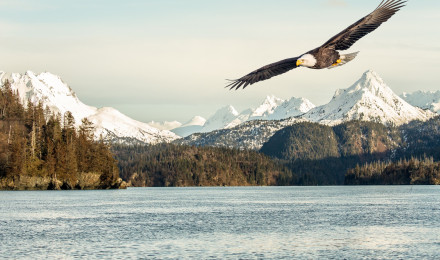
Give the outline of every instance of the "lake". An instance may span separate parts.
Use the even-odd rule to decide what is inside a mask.
[[[87,191],[0,191],[0,258],[64,259],[85,258],[92,259],[97,258],[128,259],[132,258],[165,259],[316,259],[329,258],[346,259],[381,259],[440,258],[440,186],[337,186],[333,187],[262,187],[188,188],[132,188],[125,190]]]

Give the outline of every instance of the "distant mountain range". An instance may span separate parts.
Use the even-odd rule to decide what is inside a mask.
[[[343,90],[337,90],[331,101],[327,104],[317,107],[308,106],[309,109],[300,115],[289,118],[276,121],[270,120],[262,120],[252,121],[236,125],[225,129],[204,133],[196,134],[174,141],[179,144],[217,146],[234,147],[242,149],[249,149],[258,150],[276,132],[282,128],[301,122],[312,122],[332,126],[342,123],[354,120],[366,121],[380,123],[387,125],[401,125],[416,120],[425,121],[437,115],[429,110],[424,110],[418,107],[413,106],[394,93],[374,71],[367,71],[362,76],[353,86]],[[238,114],[236,118],[229,117],[229,122],[233,122],[240,116]],[[270,110],[276,110],[272,106]],[[228,125],[225,121],[224,125]]]
[[[440,90],[438,91],[417,91],[413,93],[403,93],[403,94],[399,96],[402,98],[410,104],[419,107],[423,109],[432,111],[436,113],[440,114]]]
[[[286,100],[269,95],[257,108],[247,109],[240,113],[232,106],[223,107],[206,120],[200,116],[196,116],[184,124],[176,121],[170,122],[155,122],[143,123],[130,118],[113,108],[108,107],[98,108],[86,105],[80,101],[72,89],[57,76],[47,72],[38,75],[28,70],[25,74],[0,72],[0,81],[3,82],[7,79],[12,83],[12,88],[18,92],[23,103],[30,102],[36,103],[41,102],[53,112],[63,114],[71,110],[78,126],[83,118],[87,118],[94,123],[96,128],[95,137],[114,143],[155,143],[176,141],[181,144],[188,144],[238,147],[244,149],[259,149],[276,131],[299,122],[314,122],[332,126],[353,120],[370,121],[390,125],[401,125],[414,120],[426,121],[440,112],[440,91],[434,92],[423,92],[419,91],[412,94],[403,93],[400,97],[394,93],[374,71],[366,71],[354,85],[347,89],[337,90],[331,101],[327,104],[317,107],[305,98],[293,98]]]

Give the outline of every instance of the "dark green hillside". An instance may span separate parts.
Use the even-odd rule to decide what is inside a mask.
[[[397,151],[397,155],[399,158],[422,157],[427,156],[432,157],[436,161],[440,161],[440,116],[436,117],[426,122],[415,121],[403,126],[399,127],[399,131],[401,134],[402,141],[401,148]]]
[[[296,176],[303,180],[303,184],[311,185],[315,184],[326,185],[343,184],[347,170],[363,164],[384,161],[396,161],[414,156],[419,157],[424,155],[431,156],[436,160],[440,160],[440,121],[438,117],[427,122],[415,122],[399,127],[385,126],[378,123],[354,121],[345,123],[332,127],[311,123],[300,123],[279,131],[262,147],[261,152],[269,156],[283,160]],[[294,181],[287,184],[295,185]]]
[[[409,160],[401,160],[394,162],[377,162],[366,164],[362,166],[357,166],[353,169],[349,169],[345,178],[345,184],[350,185],[410,185],[414,184],[429,185],[440,185],[440,162],[434,162],[433,157],[421,159],[413,158]]]
[[[390,155],[390,151],[398,147],[401,142],[399,130],[393,127],[389,127],[379,123],[356,121],[352,121],[332,127],[338,139],[339,151],[342,157],[359,156],[366,160],[370,160],[373,158],[380,159]]]
[[[283,166],[264,155],[257,152],[232,149],[208,147],[181,146],[169,144],[161,144],[159,145],[135,146],[114,146],[113,149],[119,162],[120,173],[122,178],[130,184],[134,186],[163,186],[167,187],[172,186],[236,186],[259,185],[277,185],[279,176],[292,176],[292,173]]]
[[[281,159],[290,161],[295,160],[303,160],[307,159],[312,160],[318,160],[331,157],[339,157],[338,145],[337,138],[332,128],[327,126],[311,123],[299,123],[283,129],[277,132],[268,142],[264,144],[260,151],[265,154]]]

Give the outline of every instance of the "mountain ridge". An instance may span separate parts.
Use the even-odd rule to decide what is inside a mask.
[[[304,114],[304,117],[312,122],[316,122],[328,125],[334,125],[353,120],[370,121],[385,124],[390,124],[401,125],[409,122],[413,120],[420,120],[425,121],[433,117],[433,114],[411,105],[402,99],[391,90],[377,73],[369,69],[352,86],[346,89],[338,89],[330,102],[314,109]]]
[[[304,121],[315,122],[331,126],[353,120],[378,122],[383,124],[400,125],[416,120],[426,121],[436,115],[430,109],[434,111],[437,105],[440,109],[440,91],[426,93],[426,102],[422,104],[416,102],[418,98],[413,98],[408,94],[404,94],[399,98],[385,83],[376,72],[368,69],[351,87],[344,89],[338,89],[329,103],[317,107],[307,99],[294,97],[285,100],[269,94],[259,106],[247,109],[239,113],[232,105],[226,106],[218,110],[208,119],[196,116],[184,124],[176,121],[163,123],[157,122],[143,123],[130,118],[115,109],[107,107],[99,108],[86,105],[79,100],[75,93],[60,77],[47,72],[38,74],[28,71],[24,74],[15,73],[9,74],[0,71],[0,81],[10,80],[13,88],[18,91],[23,103],[29,101],[36,103],[40,101],[52,111],[62,115],[67,111],[71,111],[78,127],[82,118],[88,118],[96,127],[95,138],[103,138],[108,141],[121,143],[150,143],[171,142],[195,133],[201,133],[190,138],[182,139],[179,143],[191,144],[191,142],[202,143],[199,139],[209,135],[210,143],[217,143],[212,139],[226,133],[241,148],[258,149],[266,138],[283,127]],[[405,101],[409,101],[423,108],[418,108]],[[231,137],[233,132],[237,135],[244,134],[244,136]],[[239,139],[247,145],[238,144]],[[171,129],[171,131],[158,129]]]
[[[304,121],[332,126],[355,120],[379,123],[386,125],[402,125],[415,120],[426,121],[435,116],[432,112],[423,110],[412,106],[396,95],[374,71],[369,70],[349,88],[337,90],[331,101],[324,105],[310,109],[309,111],[298,116],[276,121],[270,120],[258,120],[245,122],[232,128],[219,130],[208,133],[203,133],[190,136],[176,141],[176,143],[190,145],[208,145],[230,147],[245,149],[257,150],[275,133],[285,127]]]
[[[102,138],[106,141],[113,142],[126,142],[123,140],[131,140],[130,142],[150,143],[153,144],[161,142],[170,142],[180,137],[169,131],[162,131],[147,124],[132,119],[113,108],[108,107],[98,108],[86,105],[79,100],[75,93],[59,76],[46,72],[37,74],[29,70],[25,74],[15,73],[8,74],[4,72],[0,72],[0,82],[2,83],[6,80],[10,81],[12,89],[18,92],[22,103],[25,104],[29,101],[35,104],[41,101],[44,107],[48,107],[51,112],[58,113],[62,116],[69,110],[74,117],[76,127],[79,127],[83,118],[87,118],[94,124],[95,130],[94,135],[96,139]]]

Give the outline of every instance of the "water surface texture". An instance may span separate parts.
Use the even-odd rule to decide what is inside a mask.
[[[277,187],[223,188],[133,188],[126,190],[96,191],[52,191],[0,192],[0,258],[20,258],[45,259],[100,258],[127,259],[131,258],[168,259],[182,258],[203,259],[231,258],[236,259],[280,259],[305,258],[309,259],[330,258],[342,259],[377,258],[387,259],[440,258],[440,188],[428,186],[388,186],[342,187]]]

